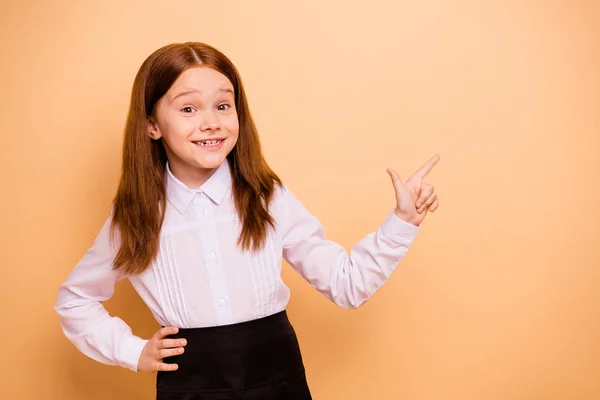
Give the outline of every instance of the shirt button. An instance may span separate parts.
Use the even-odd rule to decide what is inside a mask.
[[[224,299],[219,299],[218,304],[221,306],[225,306],[226,302],[226,300]]]
[[[201,212],[203,216],[204,215],[207,215],[208,211],[209,210],[204,209],[203,208]]]
[[[212,252],[208,254],[209,258],[214,259],[216,257],[215,253],[212,253]]]

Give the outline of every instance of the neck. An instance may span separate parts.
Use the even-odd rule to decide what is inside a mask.
[[[171,172],[178,180],[191,189],[197,189],[203,185],[215,172],[217,168],[212,169],[200,168],[182,168],[177,165],[169,164],[169,168]]]

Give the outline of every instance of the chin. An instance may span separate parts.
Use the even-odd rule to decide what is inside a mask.
[[[212,157],[209,159],[198,160],[200,161],[196,164],[201,168],[208,169],[215,169],[219,167],[225,160],[226,157]]]

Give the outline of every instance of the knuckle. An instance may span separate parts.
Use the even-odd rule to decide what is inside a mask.
[[[156,362],[153,362],[150,367],[150,370],[153,372],[159,371],[160,369],[160,363]]]

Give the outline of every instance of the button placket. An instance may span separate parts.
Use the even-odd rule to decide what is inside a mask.
[[[197,204],[198,218],[197,220],[207,276],[213,300],[217,320],[219,324],[229,324],[233,323],[233,314],[229,304],[229,297],[228,288],[224,271],[220,260],[218,243],[215,222],[208,210],[213,205],[207,197],[203,196]]]

